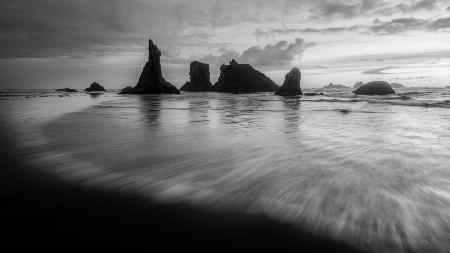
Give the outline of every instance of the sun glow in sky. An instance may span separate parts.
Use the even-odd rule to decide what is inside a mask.
[[[62,87],[85,88],[94,80],[102,83],[108,88],[119,88],[135,84],[147,57],[146,44],[149,37],[156,43],[162,52],[162,65],[165,78],[179,87],[188,79],[190,61],[199,60],[210,64],[213,84],[218,77],[220,65],[234,58],[241,63],[248,63],[262,71],[276,82],[281,83],[286,73],[293,67],[299,67],[303,74],[302,87],[321,87],[331,82],[351,86],[357,81],[383,80],[401,83],[407,86],[450,86],[450,0],[335,0],[189,0],[127,0],[4,0],[0,3],[0,30],[0,88],[56,88]]]

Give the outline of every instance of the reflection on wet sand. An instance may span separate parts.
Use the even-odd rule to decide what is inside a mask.
[[[68,154],[78,162],[88,162],[93,169],[100,168],[107,178],[99,180],[100,174],[91,173],[87,179],[129,189],[167,202],[186,202],[221,210],[264,213],[276,219],[308,228],[312,231],[380,252],[428,251],[443,252],[448,248],[449,226],[450,222],[448,188],[450,176],[445,164],[450,163],[448,140],[439,123],[445,111],[432,115],[414,107],[406,109],[383,105],[346,103],[341,106],[350,110],[346,115],[336,109],[336,103],[320,103],[321,108],[297,98],[274,98],[267,94],[245,95],[205,94],[202,99],[196,95],[166,96],[131,96],[126,99],[107,103],[65,116],[46,125],[44,131],[50,148]],[[433,136],[440,136],[439,146],[431,143]]]

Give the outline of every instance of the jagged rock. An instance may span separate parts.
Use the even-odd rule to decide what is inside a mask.
[[[157,46],[153,44],[152,40],[150,38],[148,47],[149,53],[149,57],[147,62],[145,65],[138,82],[135,87],[130,89],[129,86],[121,91],[120,94],[160,94],[164,93],[175,94],[180,94],[179,90],[174,86],[165,80],[162,76],[160,60],[161,53]]]
[[[357,81],[359,82],[356,82],[353,88],[353,89],[357,89],[365,84],[361,81]]]
[[[239,64],[233,59],[230,63],[230,65],[222,65],[220,69],[220,75],[218,80],[211,89],[214,91],[220,92],[239,93],[267,92],[273,92],[279,89],[279,86],[266,76],[262,73],[254,69],[251,65],[247,64]]]
[[[96,82],[95,82],[91,84],[90,87],[85,89],[85,92],[101,92],[106,91],[105,88]]]
[[[290,72],[286,74],[284,83],[283,84],[281,88],[275,93],[276,95],[285,96],[290,96],[301,95],[303,94],[300,86],[301,74],[300,70],[297,68],[293,68]]]
[[[339,84],[335,84],[331,83],[328,85],[323,87],[323,89],[349,89],[349,87]]]
[[[72,92],[70,93],[79,92],[77,90],[69,88],[64,88],[62,89],[58,89],[55,91],[62,92]]]
[[[384,95],[395,94],[395,92],[389,84],[389,83],[382,81],[373,81],[375,82],[370,82],[365,84],[361,86],[352,93],[354,93],[360,95]]]
[[[183,91],[198,92],[207,91],[211,91],[212,89],[212,85],[210,81],[210,75],[209,64],[202,63],[197,61],[193,61],[190,65],[190,71],[189,73],[190,77],[190,81],[186,82],[186,84],[181,87],[180,90]]]

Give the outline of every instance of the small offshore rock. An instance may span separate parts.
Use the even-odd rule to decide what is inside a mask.
[[[282,86],[275,94],[281,96],[290,96],[301,95],[303,94],[300,85],[301,77],[301,73],[299,69],[297,68],[293,68],[290,72],[286,74],[285,79],[285,80]]]

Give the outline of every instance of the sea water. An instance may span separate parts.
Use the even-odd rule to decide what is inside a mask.
[[[132,191],[165,202],[187,202],[204,207],[254,213],[263,213],[275,219],[294,224],[319,234],[376,252],[449,252],[450,245],[450,90],[435,88],[410,88],[397,90],[397,95],[385,96],[355,96],[349,90],[325,91],[325,96],[279,97],[269,93],[250,94],[184,93],[180,95],[134,95],[120,96],[113,92],[92,97],[88,94],[62,95],[57,93],[44,96],[42,91],[3,92],[0,99],[2,121],[17,138],[17,152],[23,152],[23,159],[30,163],[37,164],[64,179],[86,184]]]

